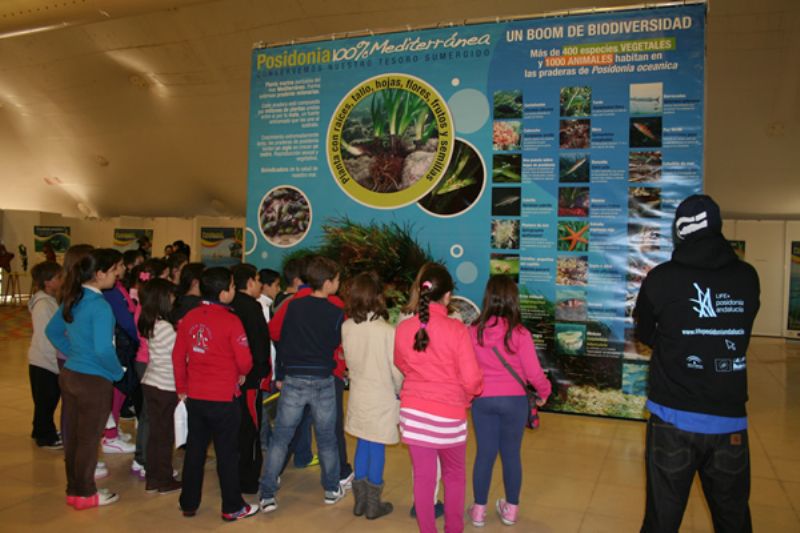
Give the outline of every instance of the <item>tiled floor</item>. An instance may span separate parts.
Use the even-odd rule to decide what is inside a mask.
[[[113,531],[161,531],[269,529],[284,532],[341,531],[414,531],[415,523],[408,515],[411,498],[410,463],[405,449],[399,446],[387,450],[386,498],[395,504],[395,513],[372,523],[351,515],[352,497],[332,507],[323,504],[318,470],[287,470],[279,497],[279,510],[270,516],[260,515],[237,524],[224,524],[219,517],[219,495],[213,463],[209,460],[203,504],[197,517],[185,520],[177,510],[177,495],[145,495],[142,483],[128,474],[131,456],[106,456],[112,475],[99,484],[120,493],[122,501],[107,508],[76,512],[64,504],[64,475],[61,453],[37,449],[29,437],[32,410],[26,370],[27,340],[0,341],[0,496],[0,530],[5,531]],[[639,528],[644,506],[644,474],[642,458],[645,428],[642,423],[544,413],[540,430],[525,435],[522,452],[525,465],[521,518],[515,530],[527,532],[636,532]],[[750,357],[751,454],[753,467],[752,508],[755,532],[800,532],[800,346],[775,339],[753,339]],[[685,517],[682,532],[713,531],[707,508],[696,483]],[[484,531],[511,531],[490,515]],[[496,468],[491,497],[501,497],[502,481]],[[474,442],[470,442],[468,457],[474,457]]]

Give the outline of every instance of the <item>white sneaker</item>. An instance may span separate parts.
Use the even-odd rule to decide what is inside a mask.
[[[133,459],[131,466],[131,473],[136,476],[141,480],[144,480],[146,477],[146,471],[144,466]]]
[[[99,461],[96,466],[94,475],[94,479],[97,480],[102,479],[109,476],[109,472],[106,463]]]
[[[119,495],[115,493],[111,492],[106,489],[99,489],[98,492],[98,506],[102,506],[109,505],[118,501],[119,499]]]
[[[343,491],[353,490],[352,489],[352,483],[354,479],[354,472],[353,472],[348,476],[340,480],[339,483]]]
[[[336,491],[325,491],[324,496],[324,500],[325,504],[332,505],[344,498],[346,492],[340,484]]]
[[[107,438],[102,438],[102,447],[103,453],[113,454],[116,453],[134,453],[136,448],[134,444],[128,443],[118,438],[111,439]]]

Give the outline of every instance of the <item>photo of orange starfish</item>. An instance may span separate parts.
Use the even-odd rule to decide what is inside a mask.
[[[580,222],[570,221],[568,222],[562,222],[558,224],[558,238],[557,249],[560,251],[578,251],[583,252],[588,251],[589,243],[589,222]]]

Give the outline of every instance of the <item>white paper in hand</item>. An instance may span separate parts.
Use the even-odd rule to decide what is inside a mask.
[[[183,401],[179,401],[176,407],[174,414],[175,447],[178,448],[186,443],[188,434],[188,414],[185,402]]]

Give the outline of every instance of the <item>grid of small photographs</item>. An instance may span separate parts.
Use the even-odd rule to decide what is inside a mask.
[[[491,213],[491,221],[490,244],[492,251],[489,261],[490,274],[501,274],[510,276],[519,283],[520,259],[520,237],[522,194],[521,182],[522,170],[522,139],[523,95],[520,89],[496,90],[493,95],[493,139]]]
[[[583,356],[587,354],[587,291],[589,266],[590,234],[590,208],[591,156],[589,152],[591,141],[592,88],[587,86],[569,86],[561,88],[559,96],[560,101],[558,179],[557,235],[555,329],[555,350],[558,355]]]

